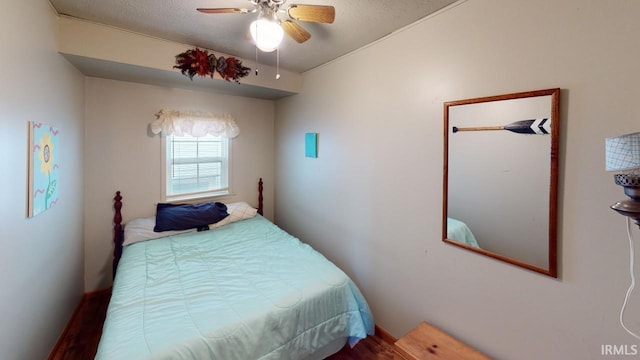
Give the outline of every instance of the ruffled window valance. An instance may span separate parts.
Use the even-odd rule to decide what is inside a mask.
[[[174,135],[178,136],[189,135],[196,137],[202,137],[208,135],[219,136],[227,138],[233,138],[239,135],[239,129],[233,117],[228,114],[216,114],[204,112],[179,111],[163,109],[154,115],[158,118],[150,123],[150,129],[155,134],[163,133],[165,135]]]

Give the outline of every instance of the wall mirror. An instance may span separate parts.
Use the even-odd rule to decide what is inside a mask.
[[[444,103],[444,168],[443,191],[443,241],[456,246],[550,276],[557,277],[557,201],[559,114],[559,89],[550,89],[454,101]]]

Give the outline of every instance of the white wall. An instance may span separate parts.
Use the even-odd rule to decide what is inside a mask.
[[[89,291],[107,287],[111,284],[113,198],[117,189],[123,193],[123,218],[125,222],[134,218],[155,215],[155,204],[161,200],[161,146],[160,137],[149,132],[148,124],[155,119],[154,114],[162,108],[220,113],[228,113],[234,116],[240,129],[240,135],[232,141],[232,190],[236,195],[220,201],[246,201],[257,207],[257,182],[261,176],[264,181],[265,216],[273,219],[274,197],[274,105],[273,101],[177,89],[95,78],[86,78],[86,130],[85,253],[85,290]]]
[[[56,52],[55,43],[56,17],[46,0],[4,1],[0,13],[0,46],[3,50],[0,61],[0,157],[3,172],[0,182],[0,275],[0,346],[2,359],[45,359],[83,295],[83,243],[82,239],[83,217],[83,141],[84,89],[83,76]],[[59,202],[47,211],[32,218],[26,218],[27,204],[28,121],[41,122],[58,128],[60,137]]]
[[[498,359],[600,359],[602,344],[638,344],[618,323],[618,314],[628,282],[628,247],[623,217],[608,209],[610,204],[625,197],[604,168],[604,138],[640,130],[638,59],[640,55],[640,2],[634,0],[602,1],[568,0],[470,0],[318,69],[305,74],[302,93],[276,102],[276,222],[325,254],[353,277],[371,304],[377,324],[399,337],[423,320],[430,321]],[[559,221],[559,246],[560,276],[557,280],[441,243],[443,101],[561,87],[561,119]],[[319,158],[304,158],[304,132],[319,132]],[[634,294],[626,316],[630,327],[640,332],[640,299]]]

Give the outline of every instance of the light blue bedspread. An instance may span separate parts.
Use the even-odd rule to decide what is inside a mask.
[[[475,237],[472,232],[467,225],[463,222],[456,219],[451,218],[447,218],[447,238],[452,240],[456,240],[464,244],[474,247],[479,248],[479,245]]]
[[[357,287],[345,273],[319,253],[260,216],[213,230],[179,235],[136,243],[125,247],[119,264],[105,324],[96,359],[108,360],[127,359],[221,359],[225,360],[274,359],[302,359],[339,337],[357,340],[373,333],[374,323],[370,309]]]

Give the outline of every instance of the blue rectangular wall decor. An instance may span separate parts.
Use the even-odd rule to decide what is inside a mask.
[[[305,155],[306,157],[317,158],[317,133],[306,133],[305,136]]]

